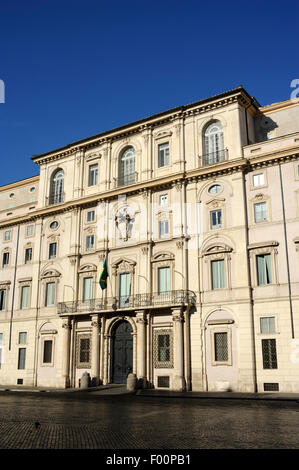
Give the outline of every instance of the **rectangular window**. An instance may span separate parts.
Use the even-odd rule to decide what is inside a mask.
[[[165,144],[160,144],[158,147],[158,166],[161,167],[168,166],[169,164],[169,143],[163,143]]]
[[[53,306],[54,306],[55,296],[55,283],[53,282],[51,282],[46,284],[46,300],[45,305],[46,307]]]
[[[10,241],[11,239],[11,231],[5,231],[5,233],[4,240],[6,241]]]
[[[212,289],[222,289],[226,287],[225,272],[225,267],[224,260],[213,260],[215,261],[211,261],[211,267],[212,285]]]
[[[55,241],[54,243],[50,243],[49,246],[49,259],[53,259],[56,258],[57,250],[57,244]]]
[[[263,339],[262,342],[262,348],[263,364],[263,368],[266,369],[277,369],[277,361],[276,344],[276,340],[274,339]]]
[[[0,292],[0,311],[3,310],[5,310],[6,298],[6,289],[1,289]]]
[[[264,185],[264,173],[261,173],[253,175],[253,186],[255,187]]]
[[[29,307],[29,298],[30,286],[23,286],[21,289],[21,309],[25,309]]]
[[[3,267],[7,267],[9,264],[9,252],[5,252],[4,254],[3,252],[3,260],[2,265]]]
[[[32,259],[32,248],[27,248],[25,251],[25,264],[31,263]]]
[[[216,332],[218,333],[214,333],[214,343],[215,361],[218,362],[227,362],[228,360],[228,333],[226,332]]]
[[[161,294],[169,293],[170,291],[170,268],[168,267],[164,267],[162,268],[158,268],[158,293]]]
[[[210,211],[210,228],[212,229],[221,228],[222,218],[222,211],[220,210]]]
[[[46,340],[44,341],[43,354],[43,363],[51,363],[52,361],[52,355],[53,341],[51,340]]]
[[[257,223],[262,222],[267,220],[267,209],[266,202],[264,202],[260,203],[254,204],[254,212],[255,222]]]
[[[275,317],[261,317],[260,320],[260,332],[263,334],[275,333]]]
[[[18,370],[25,369],[26,357],[26,348],[19,348],[18,355]]]
[[[271,255],[269,254],[266,254],[262,255],[258,255],[256,256],[257,264],[257,277],[258,285],[267,285],[272,283],[272,276],[271,259]]]
[[[160,195],[159,198],[159,205],[162,206],[167,206],[168,204],[168,194],[162,194],[164,195]]]
[[[34,232],[34,225],[28,225],[26,228],[26,236],[32,236]]]
[[[161,362],[166,362],[170,361],[170,336],[169,334],[161,335],[163,334],[159,335],[158,336],[158,361]]]
[[[87,222],[93,222],[95,219],[95,212],[93,209],[92,211],[88,211],[87,214]]]
[[[90,251],[94,249],[94,235],[88,235],[86,238],[86,251]]]
[[[90,359],[90,339],[88,338],[80,338],[79,343],[80,344],[79,349],[80,347],[79,354],[79,362],[82,363],[89,363]]]
[[[19,333],[18,344],[21,344],[22,345],[27,343],[27,332],[21,332]]]
[[[89,301],[93,299],[93,278],[91,277],[89,278],[84,278],[83,283],[83,301],[85,302]]]
[[[119,307],[130,307],[131,284],[131,278],[130,273],[121,273],[119,276]]]
[[[88,185],[91,186],[97,185],[98,181],[98,165],[96,164],[89,166],[89,178]]]
[[[169,236],[169,221],[167,220],[163,220],[159,221],[159,236],[160,238],[164,238]]]

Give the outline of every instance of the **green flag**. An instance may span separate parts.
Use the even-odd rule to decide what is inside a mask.
[[[104,262],[100,277],[99,282],[100,286],[102,290],[107,288],[107,277],[109,276],[106,262],[106,258],[104,261]]]

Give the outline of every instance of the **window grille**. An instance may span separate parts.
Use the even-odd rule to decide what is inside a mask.
[[[153,358],[154,368],[173,368],[173,333],[172,329],[155,329],[153,336]]]
[[[279,391],[279,383],[264,383],[264,391]]]
[[[159,335],[158,338],[158,358],[159,362],[163,362],[167,361],[167,363],[170,359],[170,337],[167,333],[166,335]]]
[[[266,369],[277,369],[277,361],[276,344],[276,340],[274,339],[262,339],[262,348],[263,364],[263,368]]]
[[[83,335],[81,334],[77,336],[77,367],[80,368],[89,368],[90,366],[90,346],[91,344],[90,335]]]
[[[214,337],[215,357],[215,361],[224,362],[228,361],[228,334],[225,332],[216,332],[218,333],[214,333]]]
[[[169,376],[158,376],[157,381],[157,386],[160,388],[169,388]]]

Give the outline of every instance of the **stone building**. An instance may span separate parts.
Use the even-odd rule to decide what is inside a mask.
[[[176,390],[299,391],[299,101],[290,100],[263,107],[241,87],[216,96],[170,110],[33,157],[33,161],[40,166],[40,175],[0,187],[0,384],[51,387],[79,387],[82,374],[87,370],[94,384],[125,383],[128,373],[136,374],[139,386]],[[98,281],[105,259],[108,269],[107,289],[102,290]]]

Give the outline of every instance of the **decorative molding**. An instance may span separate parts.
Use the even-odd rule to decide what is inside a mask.
[[[81,266],[80,266],[78,270],[78,272],[79,274],[92,272],[96,272],[97,270],[97,266],[93,264],[85,264]]]
[[[248,245],[248,250],[259,249],[259,248],[274,247],[279,245],[279,242],[277,241],[264,241],[266,242],[261,242],[255,243]],[[299,244],[299,239],[298,242]]]

